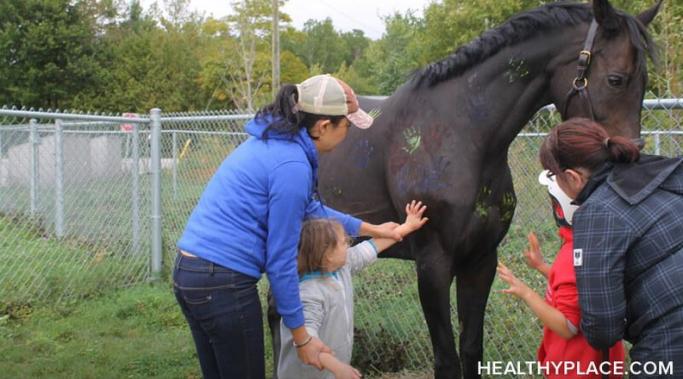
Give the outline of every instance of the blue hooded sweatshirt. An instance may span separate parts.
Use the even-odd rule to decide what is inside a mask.
[[[349,235],[358,235],[361,220],[326,207],[314,197],[314,188],[317,180],[318,152],[304,127],[294,136],[269,131],[267,141],[260,137],[269,124],[269,118],[251,120],[245,128],[251,136],[228,155],[207,185],[185,228],[184,232],[177,245],[180,249],[217,264],[256,278],[266,271],[276,302],[277,309],[288,329],[304,325],[303,308],[300,300],[297,267],[297,250],[302,223],[307,218],[334,218],[340,221]]]

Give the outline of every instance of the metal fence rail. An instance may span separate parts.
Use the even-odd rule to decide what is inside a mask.
[[[91,296],[167,275],[175,251],[174,246],[205,185],[224,158],[246,138],[242,125],[253,116],[228,112],[163,114],[155,109],[148,115],[106,116],[0,109],[0,259],[0,307]],[[430,369],[432,356],[426,326],[420,308],[413,262],[382,260],[356,278],[356,342],[353,362],[366,370],[383,371]],[[544,280],[528,271],[522,261],[526,233],[533,230],[539,235],[546,257],[551,260],[558,246],[545,192],[536,179],[541,169],[537,159],[538,149],[546,132],[559,121],[559,115],[550,107],[536,115],[509,148],[509,158],[518,197],[518,206],[509,232],[499,249],[499,256],[539,291],[544,289]],[[515,301],[492,291],[486,316],[485,359],[512,361],[533,360],[541,330],[534,317]],[[647,153],[680,156],[683,144],[683,99],[657,99],[645,101],[642,120]],[[454,308],[452,325],[459,325]],[[503,286],[496,280],[494,290]]]

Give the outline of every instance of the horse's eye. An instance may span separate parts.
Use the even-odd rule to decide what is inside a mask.
[[[624,85],[626,81],[624,77],[619,75],[608,75],[608,83],[611,87],[616,88],[620,88]]]

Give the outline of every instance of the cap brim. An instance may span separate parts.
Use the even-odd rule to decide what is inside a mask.
[[[346,115],[347,118],[352,124],[361,129],[365,129],[369,128],[372,124],[374,120],[372,116],[371,116],[361,109],[358,109],[356,112]]]

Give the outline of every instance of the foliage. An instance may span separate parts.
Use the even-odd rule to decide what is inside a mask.
[[[7,0],[0,3],[0,103],[48,108],[69,108],[145,112],[154,106],[167,111],[185,111],[226,108],[255,109],[271,100],[272,2],[268,0],[235,0],[231,2],[232,14],[219,20],[188,11],[189,0],[167,0],[144,9],[138,0],[128,2],[109,0]],[[413,70],[444,57],[486,30],[502,23],[513,14],[550,2],[546,0],[443,0],[430,3],[421,14],[410,12],[390,14],[384,18],[386,31],[379,40],[369,40],[361,30],[337,31],[332,19],[308,20],[300,31],[292,26],[288,15],[281,13],[281,82],[286,83],[298,82],[317,73],[334,73],[350,83],[362,95],[388,95],[401,85]],[[659,66],[650,65],[650,91],[660,97],[680,97],[683,80],[683,42],[679,37],[683,32],[683,2],[664,2],[661,11],[649,29],[661,47]],[[654,4],[655,0],[612,0],[613,5],[632,14],[638,14]]]
[[[402,15],[397,13],[385,19],[387,32],[382,39],[371,45],[362,59],[360,65],[364,70],[360,71],[375,79],[372,83],[376,84],[380,94],[385,95],[391,94],[398,86],[404,82],[409,74],[420,66],[415,53],[416,47],[421,44],[416,38],[417,33],[423,22],[412,14]]]
[[[99,76],[103,68],[94,56],[100,52],[96,40],[96,33],[94,15],[87,13],[86,1],[52,0],[8,0],[0,2],[0,82],[0,103],[13,103],[51,108],[60,108],[72,105],[70,101],[76,93],[98,85]]]

